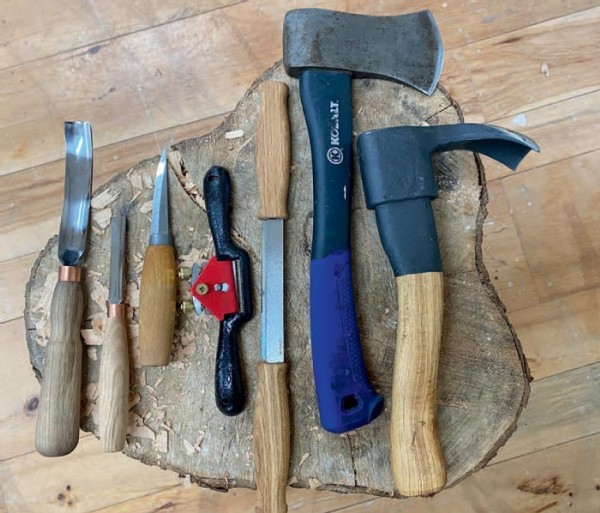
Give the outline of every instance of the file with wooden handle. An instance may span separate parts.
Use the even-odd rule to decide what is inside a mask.
[[[58,274],[58,282],[53,293],[50,316],[51,330],[45,353],[35,439],[35,445],[38,452],[45,456],[62,456],[68,454],[77,446],[79,435],[82,353],[80,330],[83,312],[83,299],[81,285],[81,263],[85,250],[89,219],[93,164],[91,126],[89,122],[65,122],[66,166],[64,198],[58,245],[58,257],[61,263]]]
[[[253,439],[254,443],[255,473],[257,488],[256,513],[283,513],[288,510],[285,498],[288,476],[290,452],[290,425],[287,382],[287,365],[284,361],[284,239],[283,220],[289,216],[286,207],[290,176],[290,131],[287,106],[288,96],[288,86],[282,82],[268,81],[259,85],[260,103],[255,164],[259,191],[260,207],[258,217],[263,220],[262,267],[261,357],[263,361],[258,367],[258,389],[254,415]]]

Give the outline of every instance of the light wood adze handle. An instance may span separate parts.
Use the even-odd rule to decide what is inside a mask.
[[[398,325],[394,367],[391,415],[391,461],[396,487],[401,495],[408,496],[428,495],[444,488],[446,481],[446,471],[444,458],[438,438],[436,392],[443,312],[443,273],[431,272],[396,277],[398,293]]]

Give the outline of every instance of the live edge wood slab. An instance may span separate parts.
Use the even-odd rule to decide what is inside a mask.
[[[224,417],[215,406],[213,385],[218,321],[208,315],[180,314],[176,322],[176,332],[169,367],[140,368],[137,342],[140,275],[149,234],[156,157],[125,171],[95,192],[92,202],[91,227],[83,276],[85,305],[82,335],[85,344],[81,428],[98,435],[98,380],[109,275],[110,216],[125,207],[128,215],[126,287],[131,369],[130,410],[125,454],[144,463],[170,469],[214,490],[255,486],[251,435],[260,339],[260,265],[261,227],[254,159],[256,126],[259,106],[257,85],[268,78],[286,82],[290,87],[289,101],[292,135],[292,167],[286,231],[286,356],[289,372],[292,443],[289,482],[291,486],[386,495],[394,495],[389,453],[389,410],[396,331],[397,300],[394,279],[379,240],[373,212],[366,209],[358,171],[354,175],[352,234],[355,293],[363,348],[370,377],[377,390],[386,397],[386,411],[371,425],[341,436],[329,434],[320,428],[312,375],[308,312],[309,268],[312,226],[312,186],[310,149],[296,81],[288,77],[279,63],[261,76],[222,125],[211,134],[174,145],[169,154],[170,214],[178,265],[202,263],[214,252],[202,196],[202,178],[211,165],[218,164],[230,170],[233,190],[232,227],[235,239],[251,255],[255,317],[242,331],[241,348],[248,402],[245,412],[235,418]],[[529,395],[529,375],[523,352],[482,262],[481,245],[487,198],[484,173],[480,161],[469,152],[450,152],[434,156],[440,194],[434,205],[444,268],[444,319],[438,393],[439,431],[448,469],[448,487],[485,465],[510,436]],[[355,80],[354,85],[354,132],[402,124],[448,124],[462,121],[459,108],[441,87],[430,98],[402,85],[379,80]],[[32,366],[39,379],[43,380],[43,358],[49,331],[48,321],[50,298],[57,277],[56,236],[50,240],[33,267],[26,293],[25,321]],[[185,283],[180,283],[180,297],[189,297]]]

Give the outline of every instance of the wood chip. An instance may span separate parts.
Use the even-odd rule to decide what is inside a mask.
[[[196,450],[192,444],[185,439],[183,439],[183,443],[185,447],[186,453],[189,455],[193,455],[196,451]]]
[[[225,138],[229,140],[236,139],[243,137],[245,133],[244,130],[239,129],[237,130],[230,131],[225,133]]]
[[[158,452],[164,453],[168,453],[168,433],[165,431],[161,431],[156,435],[156,439],[154,440],[152,445],[154,450]]]
[[[188,488],[191,487],[191,476],[190,474],[186,474],[184,477],[183,481],[182,483],[184,488]]]
[[[308,482],[310,489],[318,489],[322,484],[320,480],[316,478],[312,477],[310,477],[309,479],[308,477]]]
[[[140,206],[140,212],[146,214],[152,212],[153,208],[153,201],[151,200],[144,203]]]
[[[290,486],[297,483],[298,481],[297,477],[296,476],[292,476],[288,481],[288,486]]]
[[[87,354],[88,358],[95,361],[96,359],[97,361],[97,348],[95,347],[88,347],[87,350]]]
[[[110,224],[112,217],[113,213],[111,207],[107,207],[92,215],[92,222],[102,231],[106,229]]]
[[[302,457],[298,466],[299,467],[303,466],[302,465],[306,460],[309,457],[309,453],[307,452],[305,453],[304,453]]]
[[[96,195],[91,199],[91,208],[94,210],[101,210],[105,208],[109,205],[113,203],[120,195],[120,191],[115,191],[108,188]]]

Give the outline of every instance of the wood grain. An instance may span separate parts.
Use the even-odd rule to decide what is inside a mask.
[[[22,316],[24,305],[24,298],[20,295],[15,296],[14,291],[24,289],[31,268],[38,254],[29,254],[24,256],[6,261],[0,261],[0,322],[6,322]]]
[[[83,298],[80,282],[62,282],[58,281],[54,291],[50,315],[51,331],[45,354],[36,430],[35,443],[37,451],[44,456],[63,456],[74,450],[78,443],[79,435],[82,356],[82,345],[80,337],[80,330],[83,311]]]
[[[263,220],[273,218],[287,219],[287,200],[289,184],[291,156],[290,129],[288,115],[288,86],[282,82],[269,81],[261,83],[258,89],[260,96],[260,109],[256,137],[255,163],[260,201],[258,217]]]
[[[174,338],[174,329],[176,310],[177,275],[175,266],[174,251],[172,246],[155,246],[147,246],[144,261],[140,289],[139,330],[140,363],[144,366],[165,366],[169,363],[169,359]]]
[[[257,394],[253,420],[253,432],[255,477],[257,488],[257,498],[256,513],[286,513],[288,509],[286,501],[286,493],[290,455],[290,427],[287,379],[287,363],[259,363],[257,370]]]
[[[392,390],[391,433],[391,463],[397,490],[404,496],[426,495],[443,489],[447,479],[444,459],[438,435],[436,394],[439,356],[442,332],[443,308],[443,273],[422,273],[396,277],[398,293],[398,327],[394,363],[394,381]]]
[[[129,401],[129,355],[125,316],[107,317],[104,328],[105,334],[102,348],[99,383],[100,419],[99,434],[104,452],[117,452],[123,449],[127,432]]]

